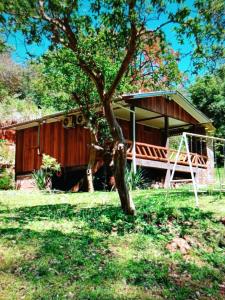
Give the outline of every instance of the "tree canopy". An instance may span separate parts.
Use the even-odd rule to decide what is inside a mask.
[[[32,118],[39,117],[40,115],[47,114],[54,111],[53,105],[52,107],[43,106],[41,110],[38,107],[38,103],[37,98],[44,94],[39,84],[39,89],[37,89],[37,82],[40,76],[43,80],[44,76],[41,72],[34,71],[37,67],[37,65],[23,67],[13,61],[10,56],[10,51],[7,47],[7,52],[1,53],[0,56],[0,120],[1,124],[23,121],[28,120]],[[50,90],[48,90],[48,94],[50,94]]]
[[[189,90],[191,94],[191,98],[194,104],[203,112],[212,119],[213,123],[216,128],[216,133],[218,136],[225,137],[225,126],[224,122],[225,110],[225,66],[223,65],[212,73],[207,74],[201,77],[198,77],[195,83],[191,85]]]

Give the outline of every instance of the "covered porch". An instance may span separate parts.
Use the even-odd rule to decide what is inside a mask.
[[[133,146],[133,142],[127,139],[127,160],[133,160],[135,155],[135,164],[139,166],[155,168],[164,169],[172,169],[175,162],[178,150],[171,149],[166,147],[137,142],[135,144],[135,152]],[[206,169],[207,167],[208,157],[205,155],[201,155],[197,153],[191,153],[190,151],[190,155],[192,166],[195,173],[197,170],[197,168]],[[188,161],[188,156],[187,152],[183,152],[181,151],[178,158],[178,162],[176,167],[176,171],[185,172],[190,172],[190,169]]]
[[[114,112],[122,128],[127,144],[127,159],[131,161],[138,166],[148,167],[157,169],[172,170],[174,164],[176,159],[177,152],[170,143],[170,137],[174,137],[180,135],[184,132],[188,132],[205,135],[214,130],[211,120],[193,106],[183,95],[176,91],[155,91],[157,92],[138,93],[134,94],[124,95],[122,99],[114,103]],[[206,169],[208,164],[207,149],[207,145],[201,146],[193,140],[188,141],[191,162],[194,172],[199,168]],[[188,160],[188,154],[182,151],[179,155],[176,171],[190,173],[190,168]]]

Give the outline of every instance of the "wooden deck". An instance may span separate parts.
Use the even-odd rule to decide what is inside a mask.
[[[136,161],[137,165],[155,168],[165,169],[172,168],[175,162],[176,156],[178,151],[173,149],[168,148],[149,144],[136,142]],[[197,168],[207,168],[207,164],[208,160],[207,156],[201,155],[197,153],[190,153],[192,165],[195,172]],[[176,169],[177,171],[186,172],[190,172],[190,169],[188,161],[188,156],[186,152],[182,152],[179,154],[178,163]],[[128,148],[127,153],[127,159],[130,160],[132,159],[132,150],[133,146],[131,141],[127,141]]]

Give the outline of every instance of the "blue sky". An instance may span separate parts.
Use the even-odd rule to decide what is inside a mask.
[[[16,32],[18,33],[10,34],[7,40],[7,43],[11,46],[13,50],[12,53],[12,57],[15,62],[23,64],[28,60],[31,58],[28,53],[29,53],[35,56],[39,56],[45,53],[47,50],[50,43],[47,39],[43,39],[42,43],[39,45],[35,44],[29,45],[26,44],[25,41],[23,34],[20,32]]]
[[[20,32],[10,35],[7,41],[9,45],[13,47],[12,56],[13,60],[18,63],[23,64],[32,57],[28,56],[30,54],[36,57],[40,56],[46,52],[47,51],[50,44],[48,40],[47,39],[43,39],[40,45],[35,44],[31,45],[26,45],[24,37]],[[190,47],[188,42],[181,46],[174,40],[174,36],[172,33],[172,28],[171,26],[167,26],[166,31],[168,38],[171,42],[173,48],[177,51],[181,50],[183,52],[184,48],[186,50],[184,51],[190,50]],[[185,71],[189,69],[190,62],[190,58],[191,57],[187,56],[183,58],[182,58],[179,64],[181,71]],[[189,78],[192,79],[193,77]]]
[[[28,53],[36,57],[41,55],[46,52],[50,43],[47,39],[43,39],[42,43],[39,45],[35,44],[31,45],[26,45],[24,37],[20,31],[9,36],[7,41],[9,45],[13,47],[12,57],[15,62],[23,64],[31,58]],[[186,41],[181,47],[178,43],[174,37],[173,26],[169,24],[165,28],[164,30],[172,46],[175,51],[183,52],[187,52],[191,50],[190,42]],[[180,60],[179,65],[181,71],[185,71],[189,70],[190,66],[190,56],[185,56]],[[154,29],[159,23],[157,21],[149,23],[150,28]],[[187,0],[186,3],[190,8],[193,4],[193,0]],[[166,21],[166,17],[161,15],[160,23]],[[178,4],[171,4],[170,10],[172,11],[177,7],[174,7]],[[194,77],[189,75],[189,80],[193,81]]]

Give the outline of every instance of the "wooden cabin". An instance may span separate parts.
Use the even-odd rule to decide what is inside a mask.
[[[128,162],[132,160],[132,149],[135,138],[136,156],[136,161],[137,165],[145,169],[149,175],[149,181],[153,182],[159,180],[165,184],[167,178],[175,159],[176,150],[169,149],[169,137],[181,134],[184,131],[203,134],[205,135],[214,130],[211,120],[198,110],[180,93],[176,91],[159,91],[155,92],[141,93],[124,95],[120,100],[115,100],[113,106],[115,114],[121,126],[128,145],[127,156]],[[79,111],[74,110],[67,114],[61,112],[38,119],[10,126],[7,128],[16,131],[16,153],[15,174],[18,188],[29,185],[32,172],[40,168],[43,153],[48,154],[56,158],[61,165],[63,170],[63,176],[55,179],[55,187],[64,190],[70,190],[75,183],[84,175],[88,164],[90,136],[89,130],[83,124],[82,116]],[[198,168],[207,169],[208,164],[207,145],[200,151],[199,147],[190,143],[191,156],[194,168]],[[180,155],[176,171],[181,176],[186,176],[190,171],[185,155]]]

